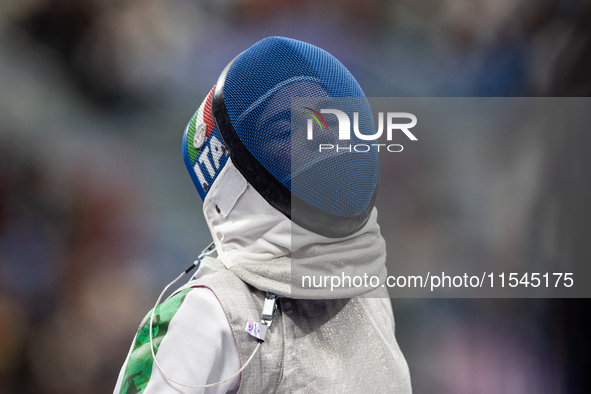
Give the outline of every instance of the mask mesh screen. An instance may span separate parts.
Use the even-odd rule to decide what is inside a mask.
[[[343,148],[361,143],[370,144],[378,141],[360,141],[353,132],[353,112],[359,112],[359,129],[365,134],[375,134],[375,124],[363,92],[351,74],[336,58],[315,46],[291,39],[273,37],[261,41],[241,54],[228,71],[224,86],[224,100],[230,120],[239,138],[252,155],[280,182],[299,198],[324,212],[343,217],[352,217],[361,214],[367,207],[376,188],[378,177],[378,154],[376,149],[364,153],[332,152],[319,152],[319,143],[338,144]],[[338,140],[339,126],[335,115],[325,114],[328,130],[320,128],[315,122],[314,138],[310,140],[306,138],[307,119],[312,119],[306,107],[319,111],[337,103],[331,98],[359,98],[352,101],[342,102],[340,109],[347,113],[351,122],[351,140]]]

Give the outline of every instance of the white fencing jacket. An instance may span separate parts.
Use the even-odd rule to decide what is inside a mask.
[[[235,393],[411,393],[409,370],[394,337],[394,323],[390,303],[385,288],[345,287],[331,290],[326,288],[301,289],[291,283],[293,255],[299,252],[298,263],[305,267],[306,273],[322,275],[328,267],[348,266],[350,274],[365,274],[385,279],[385,243],[379,232],[376,208],[363,229],[348,237],[336,239],[320,236],[298,226],[268,204],[246,181],[230,162],[218,176],[204,202],[204,213],[218,252],[218,259],[206,258],[193,278],[157,308],[153,334],[156,356],[161,367],[173,380],[190,385],[204,385],[222,381],[234,374],[251,355],[258,341],[243,330],[249,318],[259,321],[265,294],[270,291],[280,296],[277,312],[267,338],[244,371],[228,382],[209,388],[188,388],[169,381],[154,363],[150,349],[148,321],[151,313],[142,322],[116,384],[114,393],[206,393],[210,394]]]

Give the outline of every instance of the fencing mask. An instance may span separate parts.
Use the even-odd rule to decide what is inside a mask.
[[[299,225],[313,232],[330,237],[344,237],[357,232],[367,221],[376,199],[378,182],[378,153],[376,149],[356,149],[364,143],[369,146],[367,138],[376,134],[374,120],[362,89],[348,70],[334,57],[322,49],[300,41],[279,37],[270,37],[260,41],[239,55],[224,69],[217,82],[188,124],[183,141],[184,161],[203,200],[229,159],[248,182],[269,204]]]

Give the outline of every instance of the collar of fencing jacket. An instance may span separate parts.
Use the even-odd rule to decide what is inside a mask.
[[[285,297],[309,299],[347,298],[368,293],[383,284],[387,275],[385,266],[386,250],[377,220],[377,209],[374,208],[367,223],[360,231],[344,238],[331,238],[316,234],[297,225],[270,205],[244,178],[230,161],[217,178],[204,201],[203,209],[205,217],[218,251],[218,257],[227,269],[231,270],[244,281],[260,290],[272,292]]]

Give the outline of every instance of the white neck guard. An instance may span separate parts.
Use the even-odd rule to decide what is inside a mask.
[[[215,244],[219,258],[227,268],[235,272],[247,282],[258,288],[269,287],[265,290],[283,293],[275,287],[286,288],[289,274],[292,252],[323,249],[321,253],[314,252],[309,262],[303,259],[313,270],[323,265],[315,262],[314,258],[322,258],[322,263],[334,266],[356,266],[360,273],[376,274],[382,277],[385,273],[385,245],[377,221],[377,211],[374,207],[367,224],[359,232],[343,238],[331,238],[319,235],[301,227],[271,206],[245,179],[229,159],[228,162],[213,184],[204,201],[203,210]],[[348,257],[339,256],[338,250],[343,249],[338,245],[350,245],[352,242],[360,242],[358,249],[367,248],[363,254],[347,253]]]

